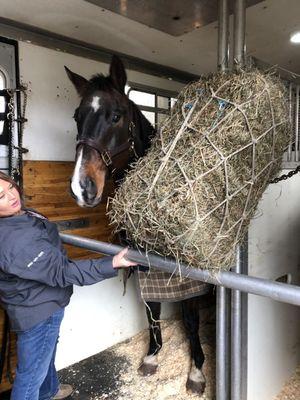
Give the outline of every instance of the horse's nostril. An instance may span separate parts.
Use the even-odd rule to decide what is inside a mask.
[[[84,179],[80,181],[80,187],[84,190],[89,190],[87,191],[94,189],[95,187],[96,186],[94,181],[88,177],[85,177]]]
[[[94,180],[88,177],[85,177],[83,181],[80,182],[80,185],[83,190],[83,197],[85,200],[85,201],[89,202],[93,201],[96,197],[97,193],[97,188],[96,184]]]
[[[94,194],[96,191],[96,186],[95,182],[91,179],[90,178],[86,178],[85,181],[85,188],[90,194]]]

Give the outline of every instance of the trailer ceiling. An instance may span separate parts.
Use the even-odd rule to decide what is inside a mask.
[[[218,2],[211,0],[183,0],[167,0],[119,0],[84,0],[105,9],[106,9],[150,27],[174,36],[180,36],[218,20]],[[246,0],[247,8],[264,0]],[[229,8],[231,13],[233,12],[234,0],[229,0]]]
[[[217,0],[147,0],[109,0],[25,0],[0,0],[1,17],[0,22],[0,35],[7,36],[7,31],[3,27],[21,24],[32,32],[44,30],[48,34],[59,35],[67,40],[76,40],[91,46],[105,48],[112,52],[122,53],[140,59],[197,75],[215,70],[217,62],[217,27],[216,14]],[[270,64],[277,64],[296,73],[300,73],[300,47],[289,42],[289,34],[300,29],[300,0],[294,0],[249,0],[247,11],[247,54],[252,55]],[[22,39],[22,35],[15,34],[15,39]]]

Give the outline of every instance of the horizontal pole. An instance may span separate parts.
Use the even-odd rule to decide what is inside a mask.
[[[127,258],[142,265],[154,267],[166,272],[179,274],[182,276],[220,286],[270,298],[278,301],[296,305],[300,305],[300,287],[294,285],[286,284],[255,277],[224,271],[217,272],[208,270],[203,270],[189,267],[184,264],[179,264],[175,261],[170,259],[130,249]],[[59,233],[64,243],[87,249],[92,251],[99,252],[106,255],[114,255],[124,248],[118,245],[98,241],[74,235]]]

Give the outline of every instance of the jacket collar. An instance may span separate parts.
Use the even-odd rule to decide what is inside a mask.
[[[26,209],[22,209],[26,212],[24,214],[8,216],[9,217],[0,217],[0,224],[5,224],[3,225],[19,223],[26,221],[27,219],[28,221],[29,215],[26,211],[28,210]]]

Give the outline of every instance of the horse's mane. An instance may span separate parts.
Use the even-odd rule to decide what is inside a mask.
[[[143,153],[139,155],[143,156],[151,145],[151,139],[155,136],[156,132],[156,130],[146,117],[142,114],[141,110],[138,107],[133,101],[129,100],[132,111],[133,118],[133,122],[134,122],[136,126],[136,130],[139,134],[140,136],[140,140],[142,144],[141,153]]]

